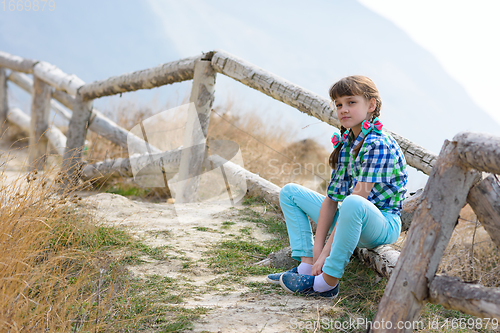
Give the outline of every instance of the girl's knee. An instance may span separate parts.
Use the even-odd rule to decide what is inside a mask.
[[[298,185],[293,183],[287,183],[280,191],[279,196],[279,200],[281,201],[286,200],[286,199],[291,197],[296,191]]]

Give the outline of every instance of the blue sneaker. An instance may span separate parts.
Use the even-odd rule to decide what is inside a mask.
[[[298,274],[298,267],[295,267],[285,272],[270,274],[267,277],[267,281],[274,284],[280,284],[280,278],[283,274],[287,273],[294,274]]]
[[[315,277],[310,275],[293,274],[283,273],[280,278],[280,284],[283,288],[289,292],[293,293],[297,293],[310,296],[316,296],[333,299],[338,295],[339,291],[339,283],[333,289],[323,292],[316,292],[313,288]]]

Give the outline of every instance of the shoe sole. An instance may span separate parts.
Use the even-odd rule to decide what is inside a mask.
[[[280,284],[282,288],[291,293],[296,293],[296,292],[291,290],[287,288],[285,284],[283,283],[282,278],[283,276],[284,275],[280,276],[279,283]]]
[[[280,284],[280,281],[278,280],[273,280],[268,277],[266,278],[267,280],[267,282],[278,285]]]

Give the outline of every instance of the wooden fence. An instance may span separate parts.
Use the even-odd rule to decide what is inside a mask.
[[[68,75],[55,66],[42,61],[26,59],[0,51],[0,125],[7,121],[25,130],[30,136],[30,161],[33,169],[40,169],[44,167],[48,144],[52,145],[63,158],[62,170],[76,182],[80,178],[87,180],[117,172],[126,176],[132,176],[132,163],[147,165],[152,156],[157,163],[147,167],[153,172],[161,171],[170,175],[179,174],[182,179],[194,179],[176,194],[176,200],[183,202],[193,200],[184,193],[197,189],[196,177],[207,160],[224,166],[225,172],[246,181],[248,194],[262,197],[271,203],[278,204],[279,187],[239,166],[216,155],[207,157],[205,143],[217,72],[225,75],[282,102],[338,128],[340,124],[327,99],[223,51],[215,51],[184,59],[86,84],[75,75]],[[491,175],[480,180],[478,170],[498,174],[500,141],[496,138],[464,133],[445,145],[439,157],[399,135],[387,130],[401,146],[408,164],[431,176],[414,212],[410,209],[409,219],[413,216],[408,238],[401,253],[387,247],[381,247],[374,250],[359,249],[358,256],[390,280],[375,320],[409,319],[417,316],[424,301],[432,301],[476,316],[500,318],[500,297],[490,297],[499,291],[435,275],[436,269],[456,222],[460,208],[468,201],[496,244],[500,247],[500,187],[496,178]],[[203,134],[185,135],[183,147],[200,146],[200,150],[180,149],[163,152],[114,123],[93,107],[92,100],[102,97],[179,82],[193,80],[190,100],[196,107]],[[81,159],[87,130],[91,130],[121,147],[133,146],[149,154],[88,164]],[[31,118],[18,109],[8,107],[7,84],[8,79],[32,95]],[[50,108],[54,108],[69,122],[67,136],[48,124]],[[56,100],[73,112],[61,107],[51,99]],[[471,289],[474,297],[467,296]],[[25,74],[32,74],[32,79]]]

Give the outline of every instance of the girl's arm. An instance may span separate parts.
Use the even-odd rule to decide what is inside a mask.
[[[334,216],[335,216],[338,204],[337,202],[332,200],[327,196],[326,196],[321,206],[317,225],[314,244],[313,249],[313,264],[318,258],[322,252],[325,242],[327,234],[333,222]]]
[[[324,264],[325,259],[330,255],[331,248],[333,241],[334,236],[337,226],[335,226],[327,242],[321,252],[321,253],[314,262],[312,270],[312,275],[318,275],[322,273],[322,268]],[[375,183],[358,182],[355,187],[352,194],[361,196],[367,199]],[[318,227],[316,233],[318,236],[319,222],[319,218],[318,220]],[[315,247],[317,243],[315,239]],[[314,254],[314,246],[313,248],[313,256]],[[322,245],[324,242],[324,237],[323,239]],[[320,212],[320,218],[321,216],[321,210]],[[326,238],[326,232],[325,235]]]

